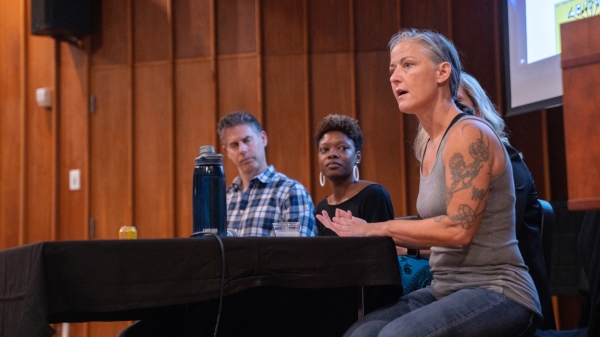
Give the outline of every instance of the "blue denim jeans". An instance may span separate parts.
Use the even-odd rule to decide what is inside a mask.
[[[394,303],[370,313],[357,322],[345,333],[345,337],[392,337],[408,336],[412,337],[429,336],[459,336],[463,337],[474,336],[531,336],[535,332],[539,317],[518,303],[497,292],[480,288],[471,288],[463,289],[441,299],[437,301],[432,294],[429,287],[402,296]]]

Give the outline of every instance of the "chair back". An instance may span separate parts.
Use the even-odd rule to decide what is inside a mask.
[[[542,247],[546,268],[548,274],[548,278],[550,278],[550,270],[552,254],[552,245],[554,229],[554,211],[552,205],[547,201],[542,199],[538,199],[538,204],[541,210],[540,215],[540,224]]]

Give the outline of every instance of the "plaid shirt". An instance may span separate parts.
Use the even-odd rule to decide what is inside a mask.
[[[227,226],[236,230],[239,236],[270,236],[273,230],[272,223],[284,221],[297,221],[302,223],[300,231],[300,236],[316,236],[316,228],[313,202],[305,188],[298,182],[276,171],[272,165],[263,172],[250,180],[249,188],[243,193],[241,177],[237,176],[233,181],[233,185],[227,189]]]

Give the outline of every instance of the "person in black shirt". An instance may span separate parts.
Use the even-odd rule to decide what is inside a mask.
[[[345,115],[332,114],[324,118],[318,126],[315,136],[318,152],[318,160],[320,168],[320,182],[322,187],[328,180],[333,192],[316,206],[316,214],[321,214],[324,210],[330,217],[334,217],[337,209],[349,211],[354,215],[362,218],[369,222],[377,222],[386,221],[394,218],[393,208],[389,194],[383,186],[370,181],[360,180],[358,166],[360,162],[363,139],[362,133],[357,121]],[[338,236],[334,232],[327,228],[317,221],[317,236]]]

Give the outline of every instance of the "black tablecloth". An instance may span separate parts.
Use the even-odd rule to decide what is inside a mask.
[[[219,244],[214,237],[191,239],[61,241],[37,243],[0,251],[0,336],[51,336],[53,331],[48,323],[108,320],[135,320],[151,317],[153,309],[204,301],[210,302],[219,297],[221,277],[221,253]],[[340,238],[223,238],[226,260],[225,295],[238,296],[242,293],[259,289],[278,289],[291,288],[303,291],[314,289],[344,289],[348,287],[367,286],[382,300],[395,298],[402,292],[397,260],[392,239],[382,237]]]

